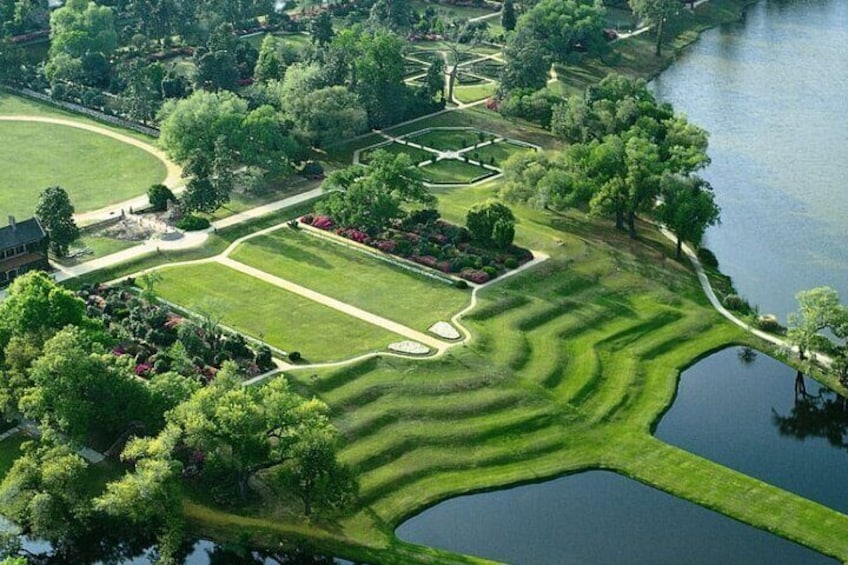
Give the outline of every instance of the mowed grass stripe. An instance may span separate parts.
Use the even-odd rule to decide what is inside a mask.
[[[421,331],[438,321],[446,321],[470,301],[470,293],[383,262],[365,254],[296,230],[286,229],[246,241],[231,255],[233,259],[384,317]]]
[[[220,322],[286,351],[299,351],[306,361],[319,362],[343,359],[365,352],[384,349],[387,344],[400,339],[395,334],[274,286],[270,284],[215,263],[206,263],[160,270],[163,277],[156,290],[166,299],[194,311],[207,311],[214,316],[222,316]]]
[[[41,191],[49,186],[58,185],[66,189],[77,212],[93,210],[143,194],[150,185],[160,182],[166,178],[166,166],[154,156],[138,148],[101,134],[64,125],[33,122],[0,121],[0,162],[4,163],[3,173],[0,177],[0,211],[20,217],[28,217],[32,215]]]

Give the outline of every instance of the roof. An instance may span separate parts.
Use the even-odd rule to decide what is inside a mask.
[[[40,223],[35,217],[23,221],[15,222],[15,227],[7,226],[0,229],[0,249],[4,249],[40,240],[46,236],[45,232]]]

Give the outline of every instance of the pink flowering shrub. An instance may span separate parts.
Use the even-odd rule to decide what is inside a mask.
[[[327,216],[316,216],[313,220],[311,225],[316,228],[324,230],[329,230],[334,227],[334,223],[332,219]]]
[[[465,269],[460,272],[460,277],[469,281],[473,282],[477,284],[482,284],[487,282],[490,280],[490,276],[485,272],[481,270],[473,269]]]

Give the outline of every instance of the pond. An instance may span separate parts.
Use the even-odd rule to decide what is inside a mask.
[[[775,313],[785,323],[787,313],[796,310],[794,295],[800,290],[825,285],[835,287],[848,300],[848,246],[844,245],[848,192],[845,188],[845,165],[848,161],[848,96],[848,65],[845,61],[845,47],[848,43],[848,3],[843,0],[769,0],[750,7],[744,21],[708,31],[668,69],[651,84],[658,98],[672,103],[676,109],[710,132],[711,165],[702,174],[713,185],[722,213],[722,224],[708,231],[706,245],[716,253],[723,271],[732,277],[739,292],[764,313]]]
[[[454,498],[434,506],[402,524],[396,531],[397,536],[406,541],[523,565],[546,564],[629,563],[672,564],[797,564],[836,563],[829,558],[783,539],[610,472],[591,471],[539,484]]]
[[[737,347],[723,350],[704,359],[682,373],[675,402],[658,424],[655,435],[662,440],[845,513],[848,508],[848,407],[842,398],[814,381],[804,378],[806,394],[795,395],[796,371],[784,364],[763,354],[754,354],[754,358],[746,358],[745,350]]]

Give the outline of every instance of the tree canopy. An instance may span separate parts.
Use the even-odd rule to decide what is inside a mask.
[[[62,257],[67,256],[69,245],[79,237],[79,230],[73,218],[74,208],[66,191],[60,186],[47,187],[40,195],[35,213],[48,235],[50,248],[57,256]]]

